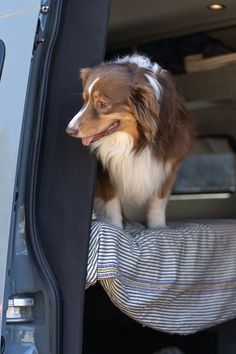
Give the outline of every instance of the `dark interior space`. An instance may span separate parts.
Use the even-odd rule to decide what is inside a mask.
[[[91,353],[104,354],[112,353],[117,354],[124,353],[151,354],[166,347],[175,347],[181,350],[185,353],[192,354],[213,354],[217,353],[217,334],[212,331],[204,331],[188,336],[170,335],[165,333],[161,333],[141,325],[129,318],[113,306],[101,287],[98,285],[92,288],[87,292],[86,301],[87,310],[84,327],[84,353],[87,354]]]

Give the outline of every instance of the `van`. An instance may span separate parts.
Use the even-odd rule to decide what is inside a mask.
[[[164,353],[207,354],[234,354],[236,350],[235,330],[236,322],[232,321],[189,336],[171,335],[143,327],[126,316],[113,306],[99,284],[85,291],[86,271],[96,169],[96,158],[78,141],[67,136],[65,132],[67,124],[82,105],[82,88],[79,76],[79,68],[88,67],[120,55],[138,52],[146,54],[174,74],[178,87],[185,97],[196,123],[199,146],[188,163],[183,168],[168,205],[167,220],[174,221],[205,219],[235,219],[235,151],[236,127],[235,112],[236,104],[235,73],[236,3],[232,0],[224,1],[220,4],[211,4],[205,1],[135,0],[41,0],[13,1],[0,3],[0,191],[0,307],[1,353],[10,354],[117,354],[123,353],[150,354],[160,352]],[[196,162],[201,168],[191,174],[190,165],[196,166]],[[199,170],[209,172],[197,177]]]

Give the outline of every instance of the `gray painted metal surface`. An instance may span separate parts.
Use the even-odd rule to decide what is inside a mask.
[[[14,190],[16,167],[24,106],[27,84],[35,33],[40,5],[40,0],[24,0],[20,2],[16,0],[9,2],[0,2],[0,37],[4,42],[6,49],[6,55],[0,85],[0,190],[0,332],[2,327],[4,290],[8,248]]]
[[[174,193],[214,193],[235,192],[236,188],[236,173],[235,169],[236,163],[235,153],[233,151],[227,138],[220,137],[222,138],[209,138],[201,139],[198,143],[193,154],[185,160],[177,176],[177,180],[173,189]]]

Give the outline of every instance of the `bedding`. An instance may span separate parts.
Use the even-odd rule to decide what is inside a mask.
[[[87,289],[98,281],[116,307],[139,323],[157,330],[170,333],[187,334],[196,332],[236,317],[236,221],[232,220],[179,223],[173,223],[164,228],[149,229],[138,223],[127,223],[124,230],[102,222],[92,221],[89,249],[86,286]]]

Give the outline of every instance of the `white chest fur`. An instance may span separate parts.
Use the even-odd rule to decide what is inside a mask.
[[[138,153],[134,153],[132,150],[132,138],[127,134],[122,132],[118,132],[102,139],[102,143],[98,142],[94,144],[97,149],[97,153],[101,160],[103,165],[107,167],[112,181],[117,190],[123,211],[125,215],[128,219],[141,219],[145,218],[146,207],[148,202],[157,194],[170,170],[170,164],[168,163],[164,164],[162,161],[158,162],[153,156],[151,151],[148,146]]]

